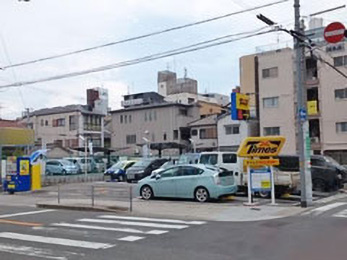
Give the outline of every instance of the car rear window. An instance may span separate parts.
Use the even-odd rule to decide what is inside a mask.
[[[216,165],[218,161],[218,155],[216,154],[202,154],[200,157],[200,162],[201,164],[205,164]]]

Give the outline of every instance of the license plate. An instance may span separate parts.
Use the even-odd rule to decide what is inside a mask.
[[[13,184],[9,184],[8,187],[8,189],[15,189],[15,185]]]

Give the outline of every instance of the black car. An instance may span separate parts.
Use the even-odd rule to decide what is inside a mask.
[[[139,161],[127,170],[126,174],[127,180],[128,182],[132,182],[137,181],[144,178],[148,176],[155,170],[161,167],[164,163],[168,161],[168,159],[164,159],[160,158],[161,159],[155,159],[147,158],[140,161]]]
[[[333,191],[338,189],[342,187],[343,183],[347,181],[347,169],[340,165],[333,159],[331,157],[319,155],[311,155],[311,169],[312,187],[314,191]],[[282,155],[277,157],[280,161],[280,165],[276,167],[281,171],[292,171],[299,172],[299,157],[295,155]]]

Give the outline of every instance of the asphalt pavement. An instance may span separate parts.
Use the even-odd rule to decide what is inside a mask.
[[[122,259],[141,260],[145,259],[158,260],[167,259],[171,260],[192,259],[206,260],[255,259],[259,260],[298,259],[346,259],[345,245],[347,240],[347,199],[340,199],[309,210],[292,217],[270,220],[247,222],[227,222],[201,221],[198,215],[194,218],[185,219],[144,217],[106,213],[57,210],[36,209],[29,207],[0,207],[0,254],[2,260],[17,260],[46,259],[65,260],[84,259],[91,260]]]

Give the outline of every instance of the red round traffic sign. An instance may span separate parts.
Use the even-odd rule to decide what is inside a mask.
[[[338,22],[333,22],[326,27],[324,31],[324,37],[327,42],[332,43],[336,43],[341,41],[344,37],[345,31],[345,27],[342,23]]]

